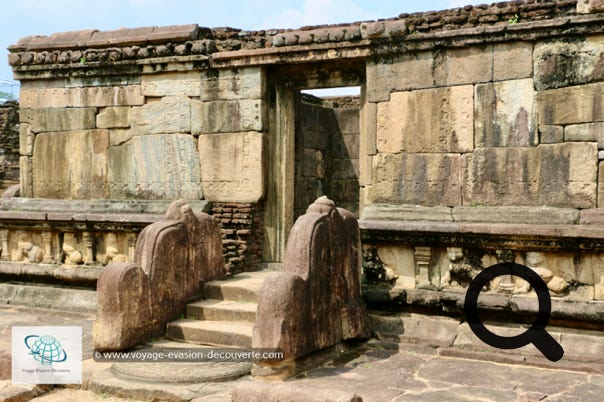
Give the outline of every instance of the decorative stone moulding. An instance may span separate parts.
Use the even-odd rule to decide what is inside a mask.
[[[360,224],[364,247],[363,260],[365,279],[369,285],[380,284],[404,291],[428,290],[438,292],[465,292],[473,278],[485,268],[500,262],[513,262],[525,265],[536,272],[546,284],[553,299],[587,303],[604,299],[604,254],[601,249],[604,238],[604,230],[601,225],[602,209],[577,210],[560,208],[530,207],[480,207],[432,208],[408,206],[389,207],[376,205],[365,209]],[[529,284],[520,278],[502,276],[495,279],[483,290],[491,294],[506,294],[513,298],[533,293]],[[519,217],[525,217],[521,224]]]
[[[46,278],[56,281],[86,285],[94,285],[102,269],[111,263],[130,263],[135,261],[135,247],[138,234],[148,225],[163,219],[163,214],[168,206],[168,202],[157,201],[61,200],[17,198],[11,198],[0,201],[0,278],[23,280],[27,277]],[[192,204],[199,210],[209,209],[207,202],[196,202]]]

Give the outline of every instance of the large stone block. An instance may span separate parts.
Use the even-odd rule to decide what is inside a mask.
[[[112,263],[103,270],[97,284],[98,310],[93,329],[94,347],[99,350],[120,350],[128,348],[154,337],[163,336],[167,322],[176,319],[185,312],[186,304],[190,299],[199,295],[205,282],[224,277],[224,268],[220,228],[211,216],[204,213],[195,213],[181,200],[173,202],[166,213],[165,220],[147,226],[140,234],[136,244],[135,263]]]
[[[538,43],[535,47],[534,59],[535,85],[538,90],[542,90],[558,88],[582,84],[604,80],[604,45],[604,35],[595,35],[584,38],[568,39],[552,42]]]
[[[22,108],[20,111],[20,122],[29,124],[32,132],[37,133],[44,132],[65,131],[94,129],[96,125],[96,108]]]
[[[19,126],[19,151],[20,155],[25,156],[32,156],[33,152],[33,147],[35,136],[31,129],[31,125],[27,123],[21,123]]]
[[[130,126],[130,107],[109,107],[99,112],[96,118],[96,124],[97,128],[124,128]]]
[[[202,192],[199,155],[197,151],[197,141],[191,134],[153,134],[142,136],[135,136],[118,146],[111,146],[108,153],[109,167],[108,177],[110,198],[119,199],[131,198],[154,199],[168,199],[183,198],[191,200],[201,199]]]
[[[257,202],[264,194],[264,166],[263,162],[264,146],[264,134],[257,132],[203,135],[199,136],[199,151],[201,162],[201,172],[204,194],[205,198],[212,201],[235,202]]]
[[[360,281],[360,236],[357,220],[351,213],[335,206],[333,202],[325,197],[321,197],[307,209],[307,213],[299,218],[292,229],[288,239],[283,272],[277,272],[266,278],[259,292],[257,315],[252,338],[252,348],[280,349],[284,354],[284,361],[257,363],[252,374],[279,375],[283,377],[291,376],[299,369],[296,365],[298,359],[309,354],[335,345],[347,339],[364,339],[370,335],[367,313],[361,294]]]
[[[373,176],[373,185],[369,188],[367,202],[372,203],[381,203],[404,204],[431,206],[456,206],[461,205],[461,167],[459,154],[433,153],[435,154],[394,154],[378,155],[374,157]]]
[[[560,143],[564,142],[564,126],[547,125],[543,125],[539,127],[539,131],[540,135],[539,142],[543,144],[549,144]]]
[[[20,175],[20,188],[21,197],[33,198],[33,168],[32,157],[26,156],[21,156],[19,161]]]
[[[449,49],[437,55],[434,67],[435,83],[439,86],[443,85],[447,86],[469,84],[487,82],[491,81],[493,76],[493,47],[490,45],[457,49]]]
[[[533,83],[532,79],[524,79],[476,85],[475,110],[475,138],[476,146],[484,147],[489,146],[536,146],[538,142]]]
[[[379,102],[388,101],[392,92],[396,92],[434,87],[434,77],[433,73],[434,59],[432,52],[419,52],[419,53],[388,57],[368,61],[366,73],[367,75],[367,98],[368,102]]]
[[[158,101],[146,104],[144,106],[131,109],[130,114],[131,124],[133,135],[176,133],[184,133],[191,132],[191,102],[187,96],[167,96]]]
[[[135,106],[144,104],[144,97],[142,93],[140,85],[128,85],[126,86],[103,86],[81,87],[71,87],[24,89],[20,90],[20,104],[22,108],[39,108],[50,107],[54,108],[77,107],[98,107],[121,106]]]
[[[493,45],[493,80],[497,81],[527,78],[531,77],[533,73],[533,44],[530,42],[514,42]]]
[[[109,190],[107,182],[109,134],[107,130],[98,129],[55,133],[41,133],[36,136],[33,155],[33,198],[78,199],[92,199],[109,198]]]
[[[583,123],[589,123],[599,121],[604,121],[604,83],[599,83],[541,91],[537,93],[537,102],[540,125],[545,124],[561,125]]]
[[[264,101],[258,99],[256,100],[222,101],[210,101],[206,102],[196,101],[192,101],[191,108],[192,120],[191,125],[191,129],[194,134],[228,133],[246,131],[264,131],[266,124],[266,105]]]
[[[379,152],[396,153],[403,151],[412,152],[467,152],[472,150],[474,145],[473,130],[474,113],[473,100],[473,86],[461,86],[392,93],[389,102],[378,103],[377,126],[377,147]]]
[[[600,161],[599,163],[598,161],[598,190],[597,207],[600,208],[604,208],[604,162]]]
[[[477,148],[473,153],[464,156],[464,188],[463,195],[464,205],[505,205],[544,206],[579,208],[593,208],[596,204],[597,148],[595,143],[565,143],[526,148],[515,147],[503,148]]]
[[[266,92],[265,73],[261,67],[247,67],[249,68],[216,69],[203,70],[201,74],[200,94],[199,94],[201,101],[233,100],[248,99],[260,99],[266,97]]]
[[[581,141],[598,142],[598,149],[604,149],[604,121],[599,123],[595,123],[577,124],[569,125],[564,128],[564,139],[566,142]]]
[[[198,71],[190,71],[186,72],[175,72],[155,74],[144,74],[142,77],[141,86],[143,95],[151,97],[176,96],[184,96],[199,97],[201,89],[201,73]]]

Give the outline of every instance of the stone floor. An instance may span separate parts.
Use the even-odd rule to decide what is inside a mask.
[[[213,402],[234,400],[243,401],[397,401],[565,401],[600,401],[604,392],[604,365],[599,362],[564,362],[552,363],[534,358],[530,363],[520,360],[515,361],[509,355],[446,347],[436,347],[406,343],[371,341],[366,345],[343,354],[334,363],[303,373],[296,379],[279,383],[254,381],[249,376],[233,382],[210,384],[166,384],[155,382],[118,380],[102,382],[103,376],[107,376],[110,363],[97,363],[89,359],[84,362],[84,388],[95,388],[96,392],[86,389],[54,387],[28,387],[12,385],[9,380],[0,381],[0,401],[116,401],[139,400],[187,400]],[[89,314],[68,314],[62,311],[6,306],[0,306],[0,353],[10,345],[9,326],[20,324],[82,325],[84,329],[85,359],[91,351],[89,335],[93,316]],[[147,370],[157,370],[157,366],[150,365]],[[92,387],[95,382],[104,387]]]

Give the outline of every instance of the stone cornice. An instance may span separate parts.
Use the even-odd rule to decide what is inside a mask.
[[[221,67],[272,64],[288,64],[358,58],[451,47],[458,47],[516,40],[533,40],[550,37],[604,33],[604,13],[580,14],[576,12],[576,0],[559,0],[553,1],[527,0],[466,7],[436,12],[404,14],[392,19],[375,21],[301,28],[296,30],[243,31],[231,28],[203,28],[195,24],[163,27],[149,27],[102,32],[94,30],[60,33],[49,36],[34,36],[22,38],[18,43],[10,47],[9,61],[18,79],[48,78],[53,75],[44,72],[68,71],[78,76],[89,75],[88,70],[95,69],[95,74],[118,69],[124,74],[136,74],[142,72],[154,72],[165,67],[154,67],[143,69],[144,65],[159,66],[169,64],[196,61],[194,68]]]

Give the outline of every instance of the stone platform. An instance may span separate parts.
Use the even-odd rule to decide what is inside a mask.
[[[148,366],[150,377],[145,380],[145,370],[137,371],[138,379],[125,379],[107,375],[112,363],[98,363],[91,359],[92,353],[90,332],[93,315],[30,307],[2,306],[0,310],[0,355],[10,349],[10,326],[15,325],[47,324],[82,325],[84,330],[84,380],[81,389],[52,387],[28,387],[11,385],[9,380],[0,380],[0,400],[19,401],[34,400],[44,402],[71,400],[86,401],[156,400],[193,401],[272,401],[283,400],[310,401],[471,401],[479,399],[486,401],[526,401],[546,399],[550,401],[596,401],[604,390],[604,362],[586,358],[582,361],[563,359],[555,364],[530,351],[503,353],[482,344],[457,320],[416,315],[400,318],[399,328],[405,329],[400,337],[393,338],[391,328],[377,322],[373,313],[372,323],[381,339],[343,349],[332,363],[306,372],[294,379],[284,382],[257,382],[248,377],[229,382],[197,383],[173,381],[169,383],[150,378],[152,371],[158,369]],[[563,344],[565,348],[602,355],[602,337],[595,333],[584,331],[575,337],[576,345]],[[182,381],[190,370],[178,371],[175,367],[171,374],[176,379],[182,373]],[[548,328],[556,338],[566,336],[555,328]],[[491,329],[498,333],[507,330],[496,324]],[[456,327],[446,339],[442,334]]]

